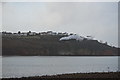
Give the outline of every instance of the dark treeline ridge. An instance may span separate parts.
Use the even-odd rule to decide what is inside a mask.
[[[62,37],[63,37],[68,35],[35,35],[19,36],[11,36],[12,34],[8,35],[2,35],[2,55],[5,56],[117,56],[118,54],[118,50],[120,50],[119,48],[114,47],[110,46],[105,43],[101,43],[96,40],[87,40],[85,39],[81,41],[71,40],[62,41],[58,40]]]

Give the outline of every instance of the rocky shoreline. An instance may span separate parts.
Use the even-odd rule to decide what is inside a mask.
[[[98,80],[98,78],[105,79],[107,79],[108,78],[113,80],[116,79],[114,80],[119,79],[120,72],[103,72],[101,73],[97,72],[95,73],[77,73],[63,74],[52,75],[48,76],[50,75],[40,76],[28,77],[14,78],[4,78],[1,80],[80,80],[78,79],[83,80],[87,80],[91,79],[94,80]]]

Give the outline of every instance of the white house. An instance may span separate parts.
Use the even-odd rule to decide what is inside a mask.
[[[29,35],[36,35],[36,33],[34,32],[30,32]]]
[[[22,36],[27,36],[27,32],[23,32],[23,33],[18,34]]]

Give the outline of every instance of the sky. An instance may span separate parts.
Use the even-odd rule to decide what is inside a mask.
[[[92,36],[96,38],[97,40],[101,40],[104,42],[108,42],[110,46],[111,45],[114,46],[118,46],[118,3],[116,2],[3,2],[2,5],[2,31],[8,31],[13,32],[24,31],[22,32],[29,31],[33,31],[37,32],[48,31],[62,32],[75,33],[81,36]]]

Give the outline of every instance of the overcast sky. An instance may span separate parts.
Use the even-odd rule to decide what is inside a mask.
[[[20,31],[34,31],[38,32],[51,30],[52,31],[61,32],[76,33],[81,36],[86,36],[90,35],[95,37],[96,39],[101,40],[105,42],[106,41],[110,44],[114,46],[117,46],[118,44],[118,3],[116,2],[35,2],[5,2],[3,3],[2,4],[2,20],[3,25],[2,30],[5,31],[17,32]]]

